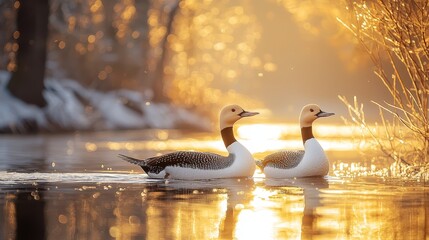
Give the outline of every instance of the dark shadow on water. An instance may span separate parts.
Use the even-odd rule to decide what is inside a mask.
[[[35,195],[33,191],[33,195],[28,193],[18,193],[16,197],[16,228],[16,240],[26,240],[30,239],[39,240],[46,239],[45,220],[45,202],[43,198],[44,193],[40,192]]]
[[[0,239],[11,239],[24,240],[33,239],[38,240],[47,239],[47,232],[46,225],[47,227],[46,206],[45,191],[43,186],[38,186],[37,190],[31,186],[22,186],[18,189],[14,188],[1,188],[0,201],[2,208],[0,208]]]

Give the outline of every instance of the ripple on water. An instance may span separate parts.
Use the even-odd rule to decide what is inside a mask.
[[[36,182],[51,183],[80,183],[84,182],[87,183],[150,183],[163,181],[164,180],[151,179],[147,178],[147,175],[143,174],[117,173],[96,172],[90,173],[50,173],[34,172],[30,173],[10,172],[0,171],[0,184],[4,185],[25,184],[32,184]]]

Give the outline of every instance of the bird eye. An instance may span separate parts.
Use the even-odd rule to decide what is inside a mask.
[[[310,109],[310,112],[314,112],[314,109]]]
[[[235,112],[236,110],[234,108],[230,111]]]

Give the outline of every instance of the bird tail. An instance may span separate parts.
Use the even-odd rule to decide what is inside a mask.
[[[138,159],[127,156],[120,154],[118,154],[118,157],[125,161],[127,161],[127,162],[141,166],[146,166],[146,162],[143,160]]]
[[[255,160],[255,162],[256,166],[260,168],[261,170],[262,171],[264,167],[263,164],[262,160]]]

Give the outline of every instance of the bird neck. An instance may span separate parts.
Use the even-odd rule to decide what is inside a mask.
[[[308,139],[314,138],[314,136],[312,130],[312,126],[308,126],[310,127],[303,127],[302,126],[301,131],[302,138],[304,145],[305,143]]]
[[[233,143],[236,142],[233,131],[233,127],[226,127],[221,130],[221,133],[222,139],[226,148]]]

